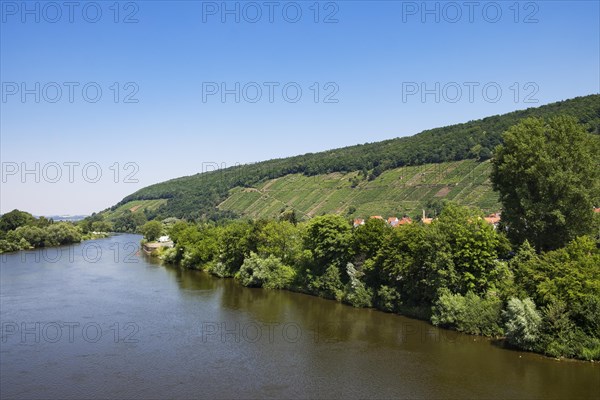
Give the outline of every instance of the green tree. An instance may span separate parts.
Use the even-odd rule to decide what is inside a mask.
[[[45,246],[54,246],[80,242],[81,240],[81,233],[80,229],[76,227],[72,224],[67,222],[60,222],[52,224],[45,229],[46,237]]]
[[[307,225],[304,240],[304,247],[311,252],[313,258],[312,271],[313,275],[322,275],[329,266],[334,266],[340,270],[345,267],[349,257],[349,251],[351,243],[351,228],[349,224],[342,216],[336,215],[326,215],[313,218]]]
[[[288,265],[295,263],[301,250],[302,245],[300,231],[297,226],[286,220],[281,221],[270,221],[261,227],[256,237],[257,243],[257,250],[258,254],[264,257],[272,255],[282,260],[282,262]]]
[[[294,280],[295,272],[293,268],[283,264],[280,259],[272,255],[266,258],[262,258],[255,253],[251,253],[244,261],[242,266],[236,276],[244,286],[255,287],[263,287],[269,289],[283,289],[288,287]]]
[[[440,216],[433,224],[432,228],[440,233],[449,247],[449,252],[459,279],[459,285],[455,291],[464,294],[469,290],[478,294],[483,293],[488,289],[497,266],[498,250],[502,246],[498,233],[488,224],[483,219],[479,211],[449,203],[445,207]]]
[[[114,222],[114,227],[115,231],[122,232],[127,232],[134,233],[146,222],[146,218],[142,212],[131,212],[130,210],[126,210],[123,214],[116,218]]]
[[[15,236],[16,234],[18,241],[22,238],[26,240],[31,246],[36,247],[43,247],[48,239],[47,232],[43,229],[36,226],[32,226],[24,225],[26,226],[21,226],[14,230]]]
[[[224,227],[220,235],[218,254],[218,262],[211,271],[217,275],[223,277],[231,277],[235,275],[242,265],[246,256],[251,252],[256,250],[252,245],[253,240],[252,236],[254,229],[253,224],[247,221],[237,221],[231,223]]]
[[[29,213],[15,209],[10,212],[5,214],[0,217],[0,230],[4,231],[8,231],[16,229],[16,228],[30,224],[34,222],[35,218]]]
[[[96,232],[111,232],[113,229],[113,224],[107,221],[96,221],[91,224],[91,231]]]
[[[486,297],[480,297],[470,291],[464,296],[460,294],[454,294],[446,289],[441,289],[439,298],[433,307],[431,320],[434,325],[454,328],[459,331],[473,334],[489,336],[498,336],[503,333],[500,322],[502,303],[497,297],[488,294]]]
[[[384,221],[380,219],[371,218],[366,221],[364,225],[358,227],[353,230],[352,239],[352,250],[355,256],[360,260],[368,259],[374,257],[381,247],[389,231],[388,227]]]
[[[508,228],[509,238],[518,245],[528,239],[538,251],[560,248],[578,236],[591,233],[593,228],[593,207],[600,195],[600,182],[597,171],[600,170],[600,153],[597,142],[573,117],[553,117],[547,122],[537,118],[529,118],[510,128],[503,134],[504,144],[496,148],[491,177],[494,189],[499,192],[503,207],[502,218],[503,222]]]
[[[149,221],[140,228],[140,232],[144,235],[145,239],[149,241],[154,241],[161,236],[163,230],[163,226],[161,222],[157,221]]]

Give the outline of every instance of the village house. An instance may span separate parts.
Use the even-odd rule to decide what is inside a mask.
[[[422,216],[421,222],[428,225],[432,223],[433,219],[434,218],[430,218],[426,217],[425,211],[423,208],[422,213],[423,213]]]
[[[501,218],[500,213],[493,213],[484,218],[485,221],[490,224],[494,226],[494,228],[497,228]]]
[[[399,225],[413,224],[412,223],[412,219],[409,217],[403,217],[399,222],[398,226]]]

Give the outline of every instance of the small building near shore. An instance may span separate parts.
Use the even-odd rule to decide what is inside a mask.
[[[142,247],[143,251],[148,255],[152,255],[156,253],[159,249],[164,247],[168,248],[172,248],[175,244],[170,240],[162,242],[159,241],[155,242],[142,243]]]

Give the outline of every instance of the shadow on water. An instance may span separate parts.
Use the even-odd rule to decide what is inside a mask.
[[[600,365],[580,362],[563,362],[505,348],[500,342],[437,328],[426,322],[370,309],[358,309],[333,301],[295,292],[245,288],[233,279],[221,279],[204,272],[163,264],[157,259],[138,254],[140,235],[122,235],[74,246],[60,262],[36,261],[30,256],[24,262],[20,254],[8,255],[0,266],[1,318],[16,331],[1,344],[0,375],[3,398],[80,398],[84,397],[119,398],[314,398],[542,398],[546,399],[596,398],[600,387]],[[34,341],[34,333],[22,338],[17,331],[23,321],[31,330],[36,320],[46,327],[40,334],[52,333],[58,322],[71,321],[79,323],[79,328],[89,323],[102,327],[106,335],[96,342],[86,340],[79,329],[72,342],[66,332],[62,340]],[[264,330],[262,339],[255,341],[245,328],[265,324],[276,326],[274,339]],[[131,321],[139,328],[135,342],[114,341],[115,323],[119,323],[123,340],[132,330],[126,328]],[[101,247],[103,256],[94,263],[80,251],[87,247],[93,250]],[[203,327],[206,322],[214,329],[208,338]],[[229,332],[222,336],[224,325]]]

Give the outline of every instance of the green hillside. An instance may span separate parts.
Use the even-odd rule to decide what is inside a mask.
[[[299,218],[308,218],[325,213],[333,213],[363,217],[374,215],[393,216],[418,216],[430,200],[434,199],[455,201],[461,204],[476,206],[488,212],[499,211],[498,195],[493,192],[489,180],[490,162],[478,162],[474,160],[463,161],[399,168],[386,171],[372,181],[363,178],[360,172],[344,173],[334,173],[312,176],[293,174],[267,181],[253,188],[236,188],[231,191],[231,195],[218,206],[219,210],[228,210],[240,215],[255,218],[271,218],[279,216],[283,209],[294,209]]]
[[[132,201],[166,199],[158,208],[148,208],[145,212],[147,218],[181,217],[193,219],[202,218],[216,218],[240,215],[272,215],[286,205],[311,215],[334,211],[343,212],[351,207],[356,208],[356,213],[369,214],[376,211],[375,205],[379,203],[378,213],[412,213],[445,187],[451,191],[444,197],[468,204],[474,204],[488,210],[496,208],[495,197],[491,193],[486,174],[481,174],[478,181],[466,186],[467,179],[459,171],[470,163],[451,163],[459,161],[478,159],[482,161],[490,158],[492,149],[501,142],[501,133],[525,117],[548,117],[561,114],[572,115],[592,133],[600,134],[600,95],[590,95],[456,125],[428,130],[413,136],[272,160],[179,178],[146,187],[126,197],[110,210],[115,211],[121,207],[132,208]],[[436,168],[426,164],[439,164],[458,169],[454,176],[440,176],[438,181],[428,176],[427,170]],[[416,166],[424,166],[423,183],[406,184],[407,178],[398,178],[397,174],[411,176]],[[270,191],[269,181],[283,177],[271,183],[274,188],[290,185],[289,189]],[[306,198],[291,183],[295,180],[304,187]],[[361,175],[353,190],[348,179]],[[486,163],[473,170],[477,173],[488,168]]]
[[[146,213],[146,214],[154,212],[159,209],[159,207],[167,203],[167,199],[154,199],[152,200],[134,200],[123,204],[113,209],[110,213],[106,213],[105,217],[109,221],[114,220],[124,215],[128,211],[135,213]]]

